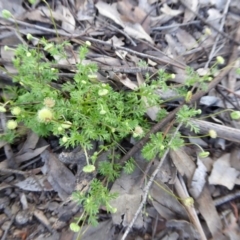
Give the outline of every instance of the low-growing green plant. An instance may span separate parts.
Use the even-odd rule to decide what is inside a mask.
[[[116,90],[109,84],[98,81],[96,64],[83,64],[88,52],[89,41],[78,49],[79,62],[76,66],[77,70],[73,79],[59,82],[59,70],[53,67],[59,59],[67,58],[64,48],[70,44],[66,42],[59,44],[50,43],[44,39],[40,39],[37,48],[31,48],[25,45],[19,45],[15,50],[6,46],[5,50],[14,51],[15,56],[12,62],[19,73],[13,77],[13,81],[18,85],[11,87],[7,87],[3,90],[7,93],[0,106],[0,112],[11,112],[11,118],[7,123],[7,131],[0,135],[1,140],[12,142],[22,131],[21,129],[28,128],[41,136],[46,137],[52,135],[58,136],[60,145],[75,147],[80,145],[84,149],[86,157],[86,165],[82,171],[91,172],[95,170],[95,163],[100,151],[108,151],[112,152],[111,156],[99,165],[97,171],[106,177],[107,182],[113,181],[120,175],[121,169],[130,174],[134,169],[135,165],[132,158],[123,166],[115,162],[117,158],[113,153],[124,138],[131,136],[137,139],[142,138],[152,125],[145,114],[147,109],[152,106],[160,106],[163,102],[156,93],[156,89],[168,90],[174,88],[167,81],[172,79],[176,76],[160,69],[154,81],[146,74],[146,82],[133,91]],[[70,225],[74,231],[80,231],[79,222],[86,222],[96,225],[98,211],[101,206],[105,206],[106,210],[110,212],[117,211],[109,205],[109,201],[118,195],[110,194],[108,190],[102,183],[95,179],[91,185],[90,191],[85,195],[78,193],[73,194],[74,199],[83,204],[84,212],[80,219]],[[161,157],[167,148],[176,149],[184,145],[180,132],[170,141],[172,134],[159,132],[150,136],[150,141],[143,147],[142,154],[149,161],[158,155]],[[196,77],[196,73],[188,68],[189,80],[177,90],[186,100],[191,98],[191,92],[189,95],[189,89],[199,83],[205,83],[209,78]],[[176,121],[190,126],[191,129],[197,132],[196,126],[192,125],[188,120],[202,112],[184,105],[176,117]],[[99,152],[95,152],[92,156],[88,156],[87,151],[92,148],[92,141],[101,141],[103,144]],[[158,121],[168,115],[166,109],[159,109]],[[27,35],[28,40],[32,40],[33,36]],[[46,59],[47,54],[52,60]],[[233,118],[238,117],[233,114]]]

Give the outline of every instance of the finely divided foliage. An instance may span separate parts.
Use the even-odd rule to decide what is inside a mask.
[[[95,64],[82,64],[88,52],[87,43],[79,48],[79,55],[80,59],[74,79],[63,82],[58,81],[58,69],[54,68],[55,60],[48,61],[45,56],[58,56],[58,59],[66,57],[64,48],[70,44],[65,42],[60,44],[49,43],[43,38],[35,49],[20,45],[15,49],[8,49],[15,52],[14,65],[19,73],[12,79],[19,85],[5,89],[12,98],[6,103],[10,105],[14,125],[9,123],[9,130],[1,135],[2,139],[12,142],[19,132],[17,127],[19,123],[26,128],[30,128],[39,135],[44,136],[56,135],[60,140],[61,145],[74,147],[80,145],[85,151],[92,148],[92,141],[99,141],[104,142],[100,149],[87,159],[87,163],[83,170],[90,172],[95,170],[94,164],[99,154],[104,151],[114,152],[124,138],[132,136],[139,140],[150,129],[151,125],[145,114],[147,109],[152,106],[160,106],[164,103],[156,93],[156,89],[168,90],[172,87],[165,82],[175,76],[159,69],[157,80],[153,80],[146,74],[146,82],[133,91],[116,90],[109,84],[97,81],[97,68]],[[109,201],[118,195],[109,193],[108,189],[95,179],[91,186],[91,190],[85,195],[76,192],[73,197],[84,205],[84,215],[75,223],[70,226],[72,230],[78,231],[78,223],[87,218],[89,223],[96,224],[99,206],[104,205],[109,212],[117,211],[109,205]],[[175,149],[183,145],[180,133],[171,141],[172,133],[159,132],[150,136],[150,141],[143,147],[142,154],[149,161],[157,156],[161,156],[168,147]],[[130,174],[134,169],[134,160],[130,159],[124,166],[116,163],[116,154],[110,154],[109,159],[99,165],[97,170],[109,181],[113,181],[119,176],[122,169]],[[201,112],[184,106],[177,116],[179,122],[190,124],[188,120]],[[163,107],[158,114],[158,121],[166,116],[167,112]],[[182,88],[183,98],[187,92],[187,89]],[[195,82],[191,80],[188,86],[194,86]],[[6,111],[5,104],[2,104],[2,111]],[[192,130],[198,131],[196,127],[191,125]]]

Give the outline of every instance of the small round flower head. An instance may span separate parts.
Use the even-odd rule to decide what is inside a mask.
[[[202,112],[201,108],[200,110],[199,108],[196,112],[198,113],[196,114],[201,114]]]
[[[6,51],[10,50],[9,46],[5,45],[4,47],[4,51]]]
[[[3,18],[8,19],[12,17],[12,16],[11,12],[5,9],[3,11],[2,9],[2,14]]]
[[[85,43],[89,48],[91,46],[91,42],[90,41],[86,41]]]
[[[232,111],[230,115],[233,120],[239,120],[240,118],[240,111],[233,111],[233,113]]]
[[[6,112],[6,108],[2,106],[0,106],[0,112]]]
[[[61,140],[62,140],[63,143],[66,143],[68,141],[68,137],[64,136],[63,136]]]
[[[218,56],[216,57],[217,63],[222,64],[224,64],[225,61],[223,57],[222,56]]]
[[[171,79],[175,79],[176,75],[175,74],[171,74]]]
[[[61,127],[65,129],[69,129],[72,125],[73,124],[69,121],[65,121],[62,125],[61,123]]]
[[[209,129],[209,136],[212,138],[216,138],[217,136],[217,135],[216,131],[211,129],[210,131]]]
[[[50,122],[53,118],[53,112],[51,111],[52,110],[46,107],[42,108],[42,109],[38,111],[38,121],[41,122],[46,123]]]
[[[107,95],[109,91],[106,89],[101,89],[98,91],[98,95],[101,96]]]
[[[140,126],[136,126],[133,133],[133,137],[138,137],[143,135],[144,131],[143,130]]]
[[[29,57],[33,54],[29,53],[31,52],[27,52],[26,56]]]
[[[73,223],[70,224],[70,227],[71,231],[76,232],[74,233],[78,233],[81,229],[79,225],[78,224],[73,222]]]
[[[47,97],[44,99],[44,105],[49,108],[51,108],[55,106],[55,100],[51,98]]]
[[[21,108],[19,107],[14,107],[11,111],[12,115],[15,115],[16,116],[20,114],[21,112]]]
[[[95,166],[93,165],[87,165],[83,167],[83,172],[89,173],[95,171]]]
[[[33,37],[29,32],[26,37],[30,42],[33,38]]]
[[[182,201],[185,206],[193,206],[194,204],[194,199],[192,197],[188,197],[184,199],[182,200],[184,201]]]
[[[57,130],[60,132],[64,131],[63,130],[63,129],[60,125]]]
[[[206,27],[205,30],[205,34],[207,35],[211,35],[212,33],[210,28]]]
[[[16,121],[12,120],[8,120],[7,123],[7,128],[11,130],[14,130],[17,126],[18,125]]]

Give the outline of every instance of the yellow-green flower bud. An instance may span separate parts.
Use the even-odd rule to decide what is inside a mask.
[[[21,112],[21,108],[19,107],[14,107],[11,111],[12,115],[15,115],[16,116],[20,114]]]
[[[101,96],[107,95],[109,91],[106,89],[101,89],[98,91],[98,95]]]
[[[222,56],[218,56],[216,57],[217,63],[222,64],[224,64],[225,61],[223,57]]]
[[[211,35],[212,33],[210,28],[206,27],[205,30],[205,35]]]
[[[90,41],[86,41],[85,43],[89,48],[91,46],[91,42]]]
[[[217,135],[216,131],[211,129],[210,131],[209,129],[209,136],[212,138],[216,138],[217,136]]]
[[[83,172],[89,173],[95,171],[95,166],[93,165],[87,165],[83,167]]]
[[[26,37],[30,42],[33,38],[33,36],[32,35],[28,33]]]
[[[8,19],[12,17],[12,16],[11,12],[5,9],[3,11],[2,9],[2,14],[3,18]]]
[[[230,115],[233,120],[239,120],[240,118],[240,111],[234,111],[230,113]]]
[[[65,136],[63,136],[61,140],[62,140],[63,143],[66,143],[67,142],[69,138]]]
[[[12,120],[8,120],[7,123],[7,128],[11,130],[14,130],[17,126],[18,125],[16,121]]]
[[[46,107],[42,108],[42,109],[38,111],[38,121],[41,122],[47,123],[51,121],[53,118],[53,112],[51,111],[52,110]]]
[[[71,231],[75,232],[76,233],[80,231],[81,230],[80,226],[76,223],[71,223],[70,226]]]
[[[6,112],[6,108],[2,106],[0,106],[0,112]]]
[[[194,204],[194,199],[192,197],[188,197],[182,200],[182,201],[185,206],[193,206]]]

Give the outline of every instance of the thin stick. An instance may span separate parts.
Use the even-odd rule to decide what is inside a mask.
[[[202,17],[197,13],[193,11],[193,10],[189,8],[187,4],[186,5],[185,0],[181,0],[182,5],[186,7],[189,11],[195,14],[199,20],[203,22],[205,24],[209,26],[214,30],[226,38],[232,41],[233,41],[234,44],[238,46],[240,44],[238,40],[234,39],[225,33],[221,31],[218,31],[220,30],[208,22]]]
[[[205,65],[205,68],[207,68],[210,62],[215,55],[215,51],[218,41],[219,43],[220,35],[218,35],[212,47],[211,51],[209,55],[208,60]],[[221,31],[222,32],[226,17],[226,15],[228,11],[231,0],[228,0],[225,6],[224,12],[223,13],[223,17],[221,21],[220,28],[219,26],[219,31]]]
[[[141,211],[147,199],[148,193],[151,186],[155,178],[164,162],[165,159],[169,151],[169,147],[165,152],[159,163],[157,167],[152,174],[148,182],[143,191],[144,194],[143,195],[142,200],[132,220],[128,226],[121,239],[121,240],[125,240],[125,239],[130,231],[133,225]],[[172,140],[173,139],[174,139],[179,130],[181,126],[181,124],[179,124],[170,141],[169,144],[171,144]]]

